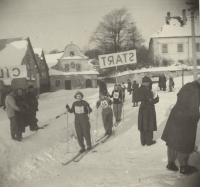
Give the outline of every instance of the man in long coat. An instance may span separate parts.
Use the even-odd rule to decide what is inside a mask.
[[[132,90],[131,85],[132,87],[130,79],[127,80],[128,87],[127,88],[127,93],[128,91],[130,96]]]
[[[135,82],[137,81],[134,80],[132,86],[132,97],[133,107],[138,106],[139,98],[139,84]]]
[[[103,78],[102,80],[98,80],[99,90],[99,97],[101,93],[102,94],[103,93],[106,97],[108,95],[107,84],[104,82]]]
[[[177,95],[177,101],[171,112],[167,121],[166,126],[163,133],[161,138],[165,141],[168,148],[167,153],[168,151],[168,162],[167,169],[174,171],[178,171],[178,167],[174,163],[177,158],[180,165],[180,173],[185,174],[191,173],[197,170],[194,166],[189,166],[188,163],[189,155],[194,151],[195,147],[196,134],[198,121],[199,121],[199,116],[200,94],[200,77],[198,80],[185,84],[181,89]]]
[[[162,91],[166,91],[166,82],[167,80],[164,74],[162,74],[160,82],[161,86],[161,88],[164,90]]]
[[[158,103],[159,102],[159,98],[158,95],[155,99],[153,96],[153,93],[150,88],[149,86],[151,82],[148,80],[151,78],[147,77],[143,77],[142,79],[142,83],[139,89],[140,98],[141,104],[139,109],[138,118],[138,129],[140,132],[141,143],[143,146],[146,145],[150,146],[151,145],[156,143],[157,142],[153,141],[153,131],[156,131],[157,129],[157,125],[155,108],[154,104]]]

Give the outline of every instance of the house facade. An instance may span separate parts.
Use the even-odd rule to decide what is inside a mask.
[[[176,64],[183,64],[192,65],[192,43],[191,24],[188,20],[186,24],[187,25],[181,25],[181,23],[176,19],[171,18],[168,22],[168,24],[165,24],[159,31],[152,35],[150,41],[149,45],[149,49],[148,60],[151,65],[164,66],[166,66]],[[200,34],[199,23],[198,18],[195,23],[196,47],[197,64],[200,65]]]
[[[64,89],[69,90],[74,89],[89,88],[93,88],[97,87],[97,76],[99,73],[95,69],[95,65],[91,63],[89,59],[84,55],[82,53],[77,45],[73,44],[68,44],[70,45],[67,45],[63,53],[57,54],[53,54],[46,56],[48,67],[49,65],[50,85],[51,91],[55,91],[57,90]],[[57,62],[53,61],[57,60]]]
[[[29,38],[13,38],[11,39],[0,39],[0,105],[2,105],[4,101],[6,89],[10,87],[14,89],[21,88],[25,90],[27,89],[29,85],[33,85],[37,92],[40,88],[40,79],[41,73],[37,63],[37,61]]]

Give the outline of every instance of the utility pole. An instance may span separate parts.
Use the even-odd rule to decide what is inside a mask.
[[[192,6],[191,7],[191,8],[187,10],[191,11],[191,26],[192,42],[192,53],[193,69],[193,76],[194,80],[197,80],[198,76],[197,67],[196,50],[196,46],[195,31],[195,19],[194,21],[195,15],[195,11],[199,8],[197,7],[195,2],[191,2],[193,3],[185,3]]]

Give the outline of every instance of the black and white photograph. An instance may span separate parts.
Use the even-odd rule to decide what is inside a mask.
[[[25,0],[0,0],[0,187],[200,187],[200,35],[199,0]]]

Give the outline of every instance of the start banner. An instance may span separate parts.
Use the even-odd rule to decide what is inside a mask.
[[[103,55],[99,55],[99,59],[100,67],[101,69],[106,68],[117,66],[129,64],[137,63],[136,54],[136,50],[130,50],[132,51],[128,51],[117,53]]]
[[[23,78],[27,77],[27,72],[26,65],[21,65],[19,66],[12,66],[4,67],[0,67],[0,80],[4,79],[13,78]]]

